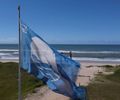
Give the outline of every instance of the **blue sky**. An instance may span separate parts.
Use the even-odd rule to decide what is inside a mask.
[[[49,43],[54,43],[77,44],[99,44],[120,44],[120,0],[4,0],[0,0],[0,43],[17,43],[18,41],[18,14],[17,10],[18,2],[20,1],[21,7],[21,19],[45,40]]]

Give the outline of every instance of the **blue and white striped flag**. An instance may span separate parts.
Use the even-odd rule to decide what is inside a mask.
[[[82,88],[76,86],[75,82],[77,75],[78,71],[80,67],[79,63],[74,61],[71,59],[58,52],[47,44],[42,38],[32,31],[29,27],[22,23],[21,24],[21,32],[22,36],[21,41],[21,67],[29,73],[42,80],[47,84],[50,89],[56,92],[72,98],[75,99],[85,100],[85,90]]]

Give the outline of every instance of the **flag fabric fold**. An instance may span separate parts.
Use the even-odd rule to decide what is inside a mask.
[[[79,72],[80,65],[79,63],[71,59],[60,53],[49,45],[39,36],[34,32],[26,25],[21,22],[21,60],[21,68],[22,68],[39,79],[43,80],[48,86],[50,89],[57,93],[59,93],[72,98],[73,99],[77,100],[75,99],[85,100],[85,91],[83,88],[79,87],[76,86],[75,81],[77,76],[78,70]]]

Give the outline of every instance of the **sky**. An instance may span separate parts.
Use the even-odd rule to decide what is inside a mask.
[[[20,2],[21,8],[21,17],[22,21],[28,25],[31,29],[39,35],[46,41],[51,44],[120,44],[120,0],[0,0],[0,43],[18,43],[18,12],[17,7]]]

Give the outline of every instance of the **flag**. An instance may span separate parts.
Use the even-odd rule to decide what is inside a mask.
[[[37,78],[44,81],[48,86],[50,89],[57,93],[59,93],[72,98],[76,100],[76,99],[85,100],[85,91],[83,88],[79,87],[76,86],[75,82],[79,68],[80,68],[80,64],[77,62],[60,53],[56,50],[53,48],[39,36],[34,32],[26,25],[21,22],[21,55],[20,53],[21,59],[21,67],[29,73],[33,75]]]

